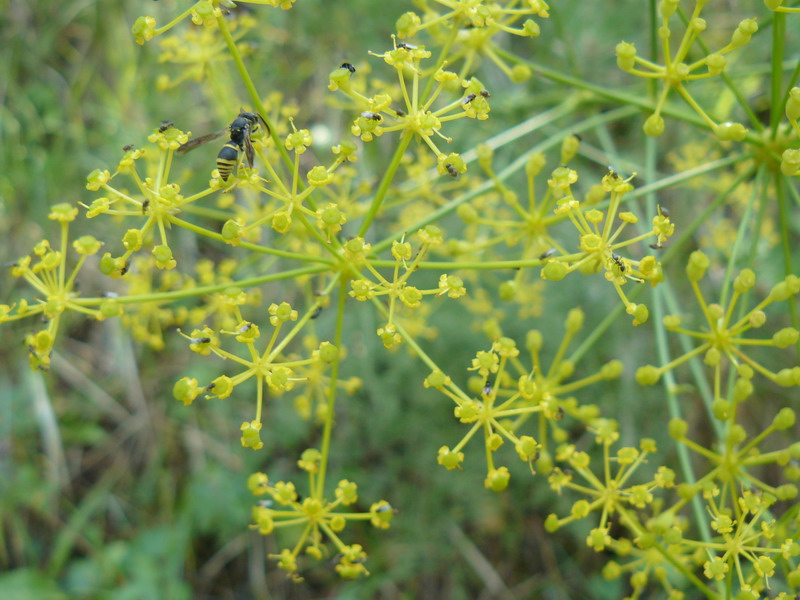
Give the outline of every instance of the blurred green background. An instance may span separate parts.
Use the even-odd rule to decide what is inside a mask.
[[[398,518],[386,533],[354,525],[346,534],[367,549],[372,577],[358,582],[340,582],[330,560],[303,572],[304,583],[294,584],[266,558],[279,544],[249,531],[251,497],[244,484],[253,470],[268,470],[272,480],[296,475],[295,460],[317,433],[297,418],[289,403],[270,407],[261,453],[240,448],[237,429],[252,407],[251,399],[198,403],[188,409],[171,399],[172,383],[182,375],[196,375],[209,365],[188,354],[182,340],[170,339],[160,355],[131,343],[117,322],[66,324],[50,375],[29,371],[22,340],[30,325],[4,326],[0,358],[0,584],[1,600],[111,599],[118,600],[375,598],[456,600],[482,598],[621,598],[624,584],[601,579],[602,558],[586,551],[584,523],[552,536],[544,533],[543,520],[550,511],[566,512],[568,505],[548,490],[543,479],[526,478],[527,465],[513,463],[511,488],[500,496],[483,489],[484,465],[481,452],[471,447],[464,471],[447,472],[434,461],[438,447],[458,440],[463,432],[446,399],[422,387],[420,365],[405,352],[385,353],[374,334],[378,321],[370,307],[358,306],[350,313],[348,355],[343,375],[364,378],[363,391],[342,403],[334,439],[333,478],[349,478],[359,483],[362,508],[383,497],[399,509]],[[46,217],[50,204],[92,201],[84,187],[86,174],[95,168],[114,167],[123,144],[140,144],[163,119],[200,134],[219,127],[192,81],[162,93],[155,86],[157,76],[176,67],[157,64],[158,45],[136,46],[129,32],[140,14],[155,14],[161,24],[188,4],[175,1],[0,1],[0,237],[0,264],[28,253],[37,240],[57,233]],[[289,13],[263,7],[250,8],[265,25],[264,36],[253,35],[249,66],[263,92],[275,89],[299,105],[298,125],[325,124],[336,132],[347,126],[342,114],[327,107],[327,74],[341,63],[367,61],[366,51],[388,48],[396,17],[413,7],[411,2],[300,0]],[[514,41],[520,53],[531,53],[535,60],[610,86],[631,84],[614,66],[613,46],[621,38],[640,40],[647,18],[641,1],[589,2],[558,2],[538,41]],[[480,72],[498,107],[489,123],[476,124],[462,151],[561,100],[567,92],[540,80],[512,86],[495,68]],[[485,336],[462,325],[468,315],[452,302],[430,317],[441,333],[428,350],[449,372],[465,374],[471,353],[489,346]],[[655,432],[631,429],[647,411],[649,394],[634,386],[630,367],[622,380],[591,388],[584,394],[623,422],[623,444]],[[564,314],[586,290],[566,282],[545,302],[545,319],[521,319],[513,334],[521,343],[528,327],[540,327],[549,339],[561,340]],[[602,346],[585,357],[580,368],[587,375],[611,358],[637,356],[648,343],[619,326],[605,335]],[[586,309],[588,323],[599,321],[616,302],[610,293],[599,293]],[[637,160],[625,126],[613,129],[619,156]],[[542,138],[539,134],[498,152],[499,166]],[[0,280],[0,302],[8,302],[21,292],[5,273]],[[234,105],[247,103],[242,87],[229,91]],[[454,346],[471,349],[464,355],[451,352]]]

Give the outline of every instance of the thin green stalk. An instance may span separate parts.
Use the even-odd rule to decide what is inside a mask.
[[[653,310],[652,318],[659,364],[664,365],[672,361],[667,342],[665,329],[662,324],[664,315],[663,304],[663,292],[659,286],[654,289],[652,306]],[[671,418],[680,418],[682,414],[675,389],[676,383],[672,372],[668,371],[663,378],[663,386],[667,396],[667,407]],[[700,497],[695,494],[691,502],[694,515],[697,523],[702,525],[699,529],[704,541],[710,542],[711,538],[709,531],[708,517]],[[683,478],[689,484],[695,483],[696,479],[688,448],[682,444],[675,444]],[[648,137],[645,141],[646,169],[645,180],[649,182],[653,179],[656,167],[656,139]],[[645,195],[648,216],[656,215],[657,210],[657,200],[654,189]]]
[[[649,55],[652,62],[657,62],[660,44],[660,39],[658,35],[658,31],[660,23],[657,4],[657,0],[649,0],[649,17],[648,21],[649,29]],[[657,102],[658,87],[656,79],[649,79],[646,81],[648,97],[653,104]]]
[[[738,104],[747,116],[753,128],[760,132],[764,130],[763,125],[752,109],[744,96],[728,74],[723,71],[720,76],[736,99]],[[698,36],[695,41],[701,49],[705,55],[711,54],[709,49],[700,36]],[[689,23],[689,19],[683,9],[679,7],[678,14],[686,27]]]
[[[430,369],[432,371],[440,369],[436,364],[399,322],[395,321],[393,323],[403,340]],[[383,316],[388,320],[389,316],[389,310],[376,298],[371,298],[372,302]]]
[[[723,431],[719,422],[713,414],[712,407],[714,396],[713,392],[709,386],[707,376],[703,369],[702,361],[697,357],[693,357],[688,363],[695,384],[698,390],[708,417],[717,437],[721,439],[723,435]],[[669,283],[664,281],[659,287],[663,294],[667,310],[672,314],[680,314],[683,310],[683,303],[677,300]],[[687,354],[696,349],[688,337],[681,335],[678,340],[682,354]]]
[[[576,364],[583,356],[623,313],[626,307],[623,304],[619,303],[611,310],[592,332],[570,356],[568,360]],[[638,287],[628,294],[628,298],[632,301],[641,293],[643,288]]]
[[[776,173],[774,179],[775,192],[778,200],[779,220],[781,235],[781,241],[784,263],[784,275],[790,275],[794,273],[792,262],[792,256],[789,233],[789,223],[790,217],[787,210],[786,183],[784,176],[780,173]],[[792,325],[794,328],[798,328],[798,316],[796,304],[793,300],[789,300],[788,302]],[[797,341],[796,348],[799,357],[800,355],[800,340]]]
[[[427,216],[406,228],[406,232],[414,232],[431,223],[438,221],[448,214],[456,210],[458,206],[482,194],[496,186],[496,181],[488,180],[459,196],[447,204],[432,212]],[[622,107],[595,115],[568,128],[568,132],[577,133],[588,130],[601,124],[623,119],[636,113],[636,109],[629,107]],[[504,181],[513,174],[522,169],[532,154],[544,151],[560,144],[563,138],[554,136],[535,146],[518,157],[508,166],[497,174],[497,181]],[[373,250],[376,254],[390,247],[393,241],[401,238],[404,232],[398,232],[389,236],[373,246]]]
[[[781,103],[784,97],[782,90],[782,64],[784,52],[786,17],[784,13],[775,13],[772,28],[773,35],[772,39],[771,66],[772,64],[771,79],[771,108],[770,123],[772,140],[776,137],[783,112],[783,106]]]
[[[753,213],[753,208],[759,197],[759,192],[760,184],[765,171],[765,167],[762,163],[756,174],[756,181],[749,201],[746,206],[744,215],[742,216],[734,243],[731,249],[731,253],[726,270],[720,293],[720,304],[724,307],[726,305],[735,266],[740,247],[747,231],[750,227],[751,220]],[[753,239],[758,239],[758,230],[753,232]]]
[[[643,186],[634,190],[625,196],[625,201],[654,193],[661,190],[670,188],[699,176],[706,175],[714,171],[719,170],[740,162],[746,157],[742,154],[736,154],[725,158],[719,159],[688,169],[679,172]]]
[[[249,278],[236,281],[212,285],[195,287],[190,289],[156,293],[121,296],[115,300],[120,304],[132,304],[148,302],[168,302],[215,293],[233,287],[247,288],[270,282],[286,280],[307,275],[312,275],[329,271],[329,266],[313,266]],[[107,300],[104,296],[94,298],[78,298],[71,301],[82,306],[96,306]]]
[[[664,254],[662,258],[662,263],[668,263],[682,248],[687,242],[691,240],[695,232],[707,219],[710,214],[725,202],[733,191],[744,181],[752,177],[755,171],[755,166],[739,175],[732,184],[717,196],[701,213],[697,215],[689,225],[683,228],[680,234],[671,242],[670,246]]]
[[[340,360],[339,358],[332,364],[328,394],[328,404],[321,445],[321,457],[316,489],[321,498],[324,494],[325,477],[329,460],[331,433],[334,420],[335,404],[337,389],[336,390]],[[341,350],[342,346],[344,314],[347,297],[347,284],[344,278],[339,282],[339,292],[334,339],[334,345]]]
[[[231,34],[224,17],[220,15],[216,17],[218,25],[241,78],[248,92],[252,103],[256,110],[264,119],[269,129],[271,138],[290,172],[293,170],[293,162],[282,142],[278,136],[275,128],[269,118],[267,111],[244,63],[241,55]]]
[[[336,263],[335,259],[323,257],[307,255],[286,251],[242,241],[237,246],[251,251],[304,262],[321,263],[332,265]],[[170,222],[178,226],[208,238],[224,242],[222,235],[202,227],[198,226],[174,216],[169,217]]]
[[[491,270],[514,269],[536,267],[542,266],[545,261],[538,259],[495,261],[421,261],[415,265],[415,268],[433,270],[458,270],[462,269],[481,270]],[[376,268],[391,268],[396,266],[397,261],[393,260],[370,260],[369,264]]]
[[[358,231],[358,236],[363,236],[366,232],[377,214],[381,206],[402,159],[403,155],[413,136],[411,132],[405,131],[402,135],[391,161],[386,170],[366,216],[365,217]]]
[[[599,97],[624,105],[637,107],[650,113],[654,112],[656,106],[655,102],[640,95],[628,94],[594,84],[533,62],[521,58],[509,52],[500,49],[496,51],[509,61],[526,65],[538,75],[572,88],[580,89],[590,92]],[[665,104],[660,111],[662,115],[697,126],[703,129],[710,130],[709,124],[696,113],[681,110],[669,104]],[[745,135],[745,139],[748,143],[758,146],[763,146],[765,141],[753,132],[749,132]]]

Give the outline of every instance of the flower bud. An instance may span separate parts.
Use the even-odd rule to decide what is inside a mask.
[[[717,138],[722,141],[742,141],[745,137],[747,130],[741,123],[725,122],[715,126],[713,131]]]
[[[710,264],[710,261],[706,255],[701,251],[697,250],[692,253],[689,260],[686,271],[690,280],[694,281],[698,281],[704,277],[706,271]]]
[[[554,281],[560,281],[567,275],[568,269],[567,265],[559,261],[554,261],[550,260],[543,268],[541,272],[541,277],[544,279]]]
[[[665,127],[664,119],[659,114],[654,114],[647,118],[643,126],[643,130],[645,134],[651,137],[657,137],[663,134]]]
[[[772,425],[774,428],[779,430],[788,429],[794,426],[796,418],[795,413],[791,408],[785,407],[780,410],[778,414],[774,417]]]
[[[637,52],[634,44],[623,41],[617,44],[615,49],[617,60],[617,64],[620,69],[624,71],[629,71],[633,69]]]
[[[489,471],[485,480],[484,484],[486,488],[496,492],[501,492],[507,488],[510,478],[510,473],[506,467],[499,467]]]
[[[638,369],[635,375],[636,382],[642,385],[653,385],[659,381],[661,375],[660,370],[656,367],[649,364]]]
[[[688,424],[685,420],[677,418],[672,418],[669,423],[668,428],[669,435],[674,439],[679,441],[685,439],[688,428]]]

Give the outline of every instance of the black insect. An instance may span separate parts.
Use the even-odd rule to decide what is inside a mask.
[[[557,251],[555,248],[550,248],[539,256],[539,260],[544,260],[551,257],[555,255]]]
[[[457,170],[452,164],[448,163],[444,166],[450,176],[454,178],[457,178],[459,174]]]
[[[482,97],[487,99],[491,97],[491,95],[487,90],[483,89],[478,93],[482,96]]]
[[[356,70],[355,66],[350,63],[346,62],[345,62],[341,64],[340,68],[344,68],[348,70],[351,74],[356,72]]]
[[[124,152],[127,152],[133,149],[135,145],[131,144],[127,144],[122,148]]]
[[[195,138],[180,146],[177,151],[180,154],[184,154],[208,142],[218,138],[228,132],[230,139],[223,147],[218,154],[216,164],[221,178],[226,181],[237,164],[239,157],[239,152],[243,151],[249,167],[252,168],[254,163],[254,152],[250,135],[262,125],[269,135],[270,129],[261,115],[256,113],[241,111],[235,120],[227,127],[217,132]]]
[[[617,266],[619,268],[620,272],[625,272],[626,268],[620,256],[614,253],[612,255],[612,259]]]
[[[462,104],[465,105],[471,103],[477,97],[476,94],[472,93],[470,94],[469,94],[462,100]]]
[[[368,112],[362,112],[360,116],[364,118],[376,121],[381,121],[382,117],[379,113],[366,111]]]

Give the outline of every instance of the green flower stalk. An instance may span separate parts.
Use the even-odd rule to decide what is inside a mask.
[[[239,321],[234,330],[213,330],[207,326],[193,330],[190,335],[182,334],[189,342],[192,351],[205,356],[212,354],[245,368],[235,376],[220,375],[202,389],[195,378],[184,377],[175,384],[173,391],[175,399],[189,405],[204,391],[206,397],[223,399],[231,396],[237,386],[254,377],[257,385],[257,402],[255,418],[242,424],[242,446],[258,450],[264,446],[260,437],[265,384],[274,394],[282,394],[294,388],[297,383],[306,380],[295,373],[295,369],[322,362],[329,365],[339,358],[338,348],[325,341],[305,359],[282,359],[281,354],[290,341],[295,338],[314,312],[310,310],[297,325],[278,343],[279,335],[284,324],[298,320],[299,313],[286,302],[279,304],[272,303],[268,309],[270,326],[274,329],[263,351],[259,352],[255,346],[261,335],[260,327],[253,322],[244,320],[237,307],[235,308]],[[247,348],[248,357],[243,357],[222,348],[220,336],[230,336]],[[246,300],[246,294],[239,292],[240,304]]]
[[[369,520],[372,525],[379,529],[389,529],[395,510],[384,500],[374,503],[367,512],[343,510],[359,501],[357,484],[345,479],[339,481],[334,491],[334,499],[326,497],[320,485],[320,464],[322,456],[319,450],[313,448],[305,450],[297,464],[309,474],[309,495],[301,501],[293,483],[281,481],[272,484],[265,473],[255,473],[248,479],[248,487],[255,496],[266,496],[270,499],[261,500],[252,510],[254,524],[250,526],[263,535],[271,534],[277,529],[297,527],[303,529],[294,546],[269,557],[278,561],[278,566],[296,580],[300,579],[298,561],[301,553],[319,561],[331,554],[326,546],[326,542],[332,543],[339,560],[335,568],[342,578],[349,579],[369,575],[365,565],[367,556],[361,545],[344,543],[339,535],[349,522]]]
[[[567,216],[580,234],[579,243],[580,253],[560,255],[556,252],[547,252],[542,258],[546,261],[540,275],[545,279],[557,281],[578,270],[585,273],[604,272],[605,278],[613,285],[624,305],[627,313],[633,317],[634,326],[647,322],[649,311],[645,305],[632,303],[622,287],[631,282],[641,283],[649,282],[653,287],[663,280],[661,265],[653,255],[637,260],[623,257],[616,252],[635,244],[655,237],[652,249],[659,249],[674,232],[674,227],[665,211],[659,210],[658,215],[653,218],[651,230],[629,239],[621,239],[621,235],[627,226],[638,222],[638,217],[631,212],[618,212],[624,196],[634,189],[629,182],[634,176],[624,179],[614,170],[610,170],[601,183],[603,191],[611,194],[608,207],[604,212],[596,208],[588,208],[573,196],[571,187],[578,179],[577,171],[561,166],[553,172],[548,184],[560,198],[557,202],[556,214]],[[617,226],[617,217],[621,222]]]
[[[48,218],[59,223],[61,236],[60,243],[57,249],[52,248],[48,240],[42,239],[34,248],[34,257],[26,256],[19,259],[11,266],[11,275],[25,280],[39,295],[34,302],[25,299],[11,305],[0,305],[0,323],[20,320],[24,318],[37,316],[47,324],[45,328],[27,335],[25,341],[27,346],[30,368],[44,371],[49,370],[52,352],[58,335],[62,317],[66,312],[71,311],[87,315],[99,320],[121,315],[121,306],[112,298],[108,298],[97,308],[88,308],[82,304],[76,286],[76,279],[87,258],[97,253],[103,244],[93,236],[85,235],[72,242],[72,250],[80,257],[70,272],[67,268],[67,255],[69,251],[69,224],[75,220],[79,210],[65,203],[52,206]]]
[[[445,52],[453,48],[447,59],[450,64],[462,61],[461,76],[465,77],[485,56],[514,82],[523,82],[531,76],[531,70],[519,65],[511,68],[498,52],[499,47],[493,38],[503,33],[521,37],[538,37],[540,33],[539,23],[529,17],[549,18],[549,5],[542,0],[487,2],[464,2],[456,0],[424,0],[418,4],[423,15],[408,11],[397,20],[396,25],[399,38],[410,38],[425,30],[444,46]]]
[[[466,164],[458,154],[444,152],[437,145],[434,136],[448,143],[453,140],[442,133],[443,123],[464,118],[486,120],[491,109],[488,101],[491,95],[477,79],[466,80],[455,73],[440,68],[429,76],[428,81],[436,86],[427,97],[422,87],[424,73],[421,62],[432,55],[423,47],[395,41],[393,49],[380,54],[374,54],[396,69],[404,109],[393,108],[396,99],[384,92],[368,97],[357,91],[350,83],[353,72],[349,63],[333,71],[330,76],[329,90],[338,90],[348,96],[361,111],[354,121],[350,132],[368,142],[388,132],[402,132],[400,148],[405,148],[412,138],[416,138],[426,145],[436,157],[439,173],[455,177],[466,172]],[[443,91],[450,94],[463,89],[463,94],[435,110],[434,104]]]
[[[680,315],[669,315],[664,317],[663,324],[667,330],[685,335],[697,341],[695,348],[661,367],[645,366],[638,369],[636,379],[641,385],[654,385],[664,373],[700,355],[704,356],[704,362],[714,370],[714,400],[722,400],[721,387],[722,374],[726,361],[734,366],[740,376],[749,379],[756,372],[783,386],[800,386],[800,367],[786,368],[776,372],[769,369],[751,357],[746,351],[749,346],[769,346],[784,348],[796,344],[800,335],[797,329],[789,327],[780,330],[769,339],[754,339],[742,337],[747,331],[761,327],[767,322],[763,309],[775,302],[789,300],[800,292],[800,278],[791,274],[782,282],[774,286],[767,297],[737,320],[734,316],[734,311],[740,298],[755,286],[756,276],[752,270],[746,269],[739,274],[734,283],[734,294],[726,306],[717,303],[709,304],[704,297],[698,282],[703,278],[710,264],[708,257],[701,251],[695,251],[690,257],[686,271],[696,298],[706,321],[706,330],[697,331],[684,328]]]
[[[565,323],[566,333],[548,369],[543,367],[539,354],[543,344],[541,332],[534,330],[528,333],[525,346],[531,356],[530,367],[519,361],[519,350],[512,339],[502,336],[493,344],[491,350],[478,352],[468,370],[478,372],[480,397],[471,397],[441,371],[434,371],[424,381],[425,387],[433,387],[451,398],[457,404],[453,414],[463,423],[472,425],[455,447],[441,446],[437,461],[448,470],[459,468],[464,458],[463,449],[478,432],[483,433],[487,462],[486,487],[500,492],[508,483],[508,468],[495,466],[494,454],[506,440],[513,445],[520,459],[530,464],[532,473],[534,464],[544,473],[549,473],[553,467],[553,458],[549,448],[549,438],[561,443],[566,440],[567,431],[559,425],[566,415],[585,423],[594,422],[599,413],[597,406],[590,404],[580,405],[575,398],[566,395],[600,381],[618,378],[622,372],[622,363],[615,359],[603,366],[598,373],[576,380],[568,381],[575,369],[575,362],[563,358],[567,347],[584,322],[583,312],[574,308],[569,314]],[[529,420],[538,415],[535,437],[521,434]]]
[[[687,82],[720,76],[728,63],[725,55],[748,44],[753,34],[758,31],[757,19],[745,19],[739,23],[729,43],[717,51],[690,63],[686,62],[693,45],[709,25],[700,15],[708,0],[697,0],[683,36],[673,54],[671,42],[672,34],[669,22],[679,8],[679,0],[661,0],[659,7],[661,15],[661,25],[658,30],[664,64],[657,64],[638,56],[635,45],[623,41],[616,46],[617,64],[624,71],[643,78],[661,80],[662,84],[654,111],[645,122],[643,129],[648,136],[659,136],[664,132],[665,124],[661,113],[668,97],[674,89],[704,121],[720,140],[742,141],[748,131],[739,123],[727,122],[717,123],[700,106],[686,88]]]
[[[396,347],[402,340],[394,323],[398,306],[402,305],[413,310],[421,308],[424,296],[445,296],[456,299],[464,296],[467,290],[462,279],[455,275],[442,274],[439,279],[438,287],[424,290],[409,285],[408,281],[430,249],[441,244],[443,240],[441,231],[435,226],[428,226],[417,233],[422,243],[415,253],[410,243],[403,240],[394,242],[391,251],[395,262],[391,281],[385,278],[373,265],[367,257],[372,245],[366,243],[360,238],[353,238],[344,245],[345,254],[355,270],[364,268],[374,277],[373,281],[362,275],[350,280],[350,296],[360,301],[372,300],[381,296],[388,296],[388,321],[377,332],[386,348]]]

